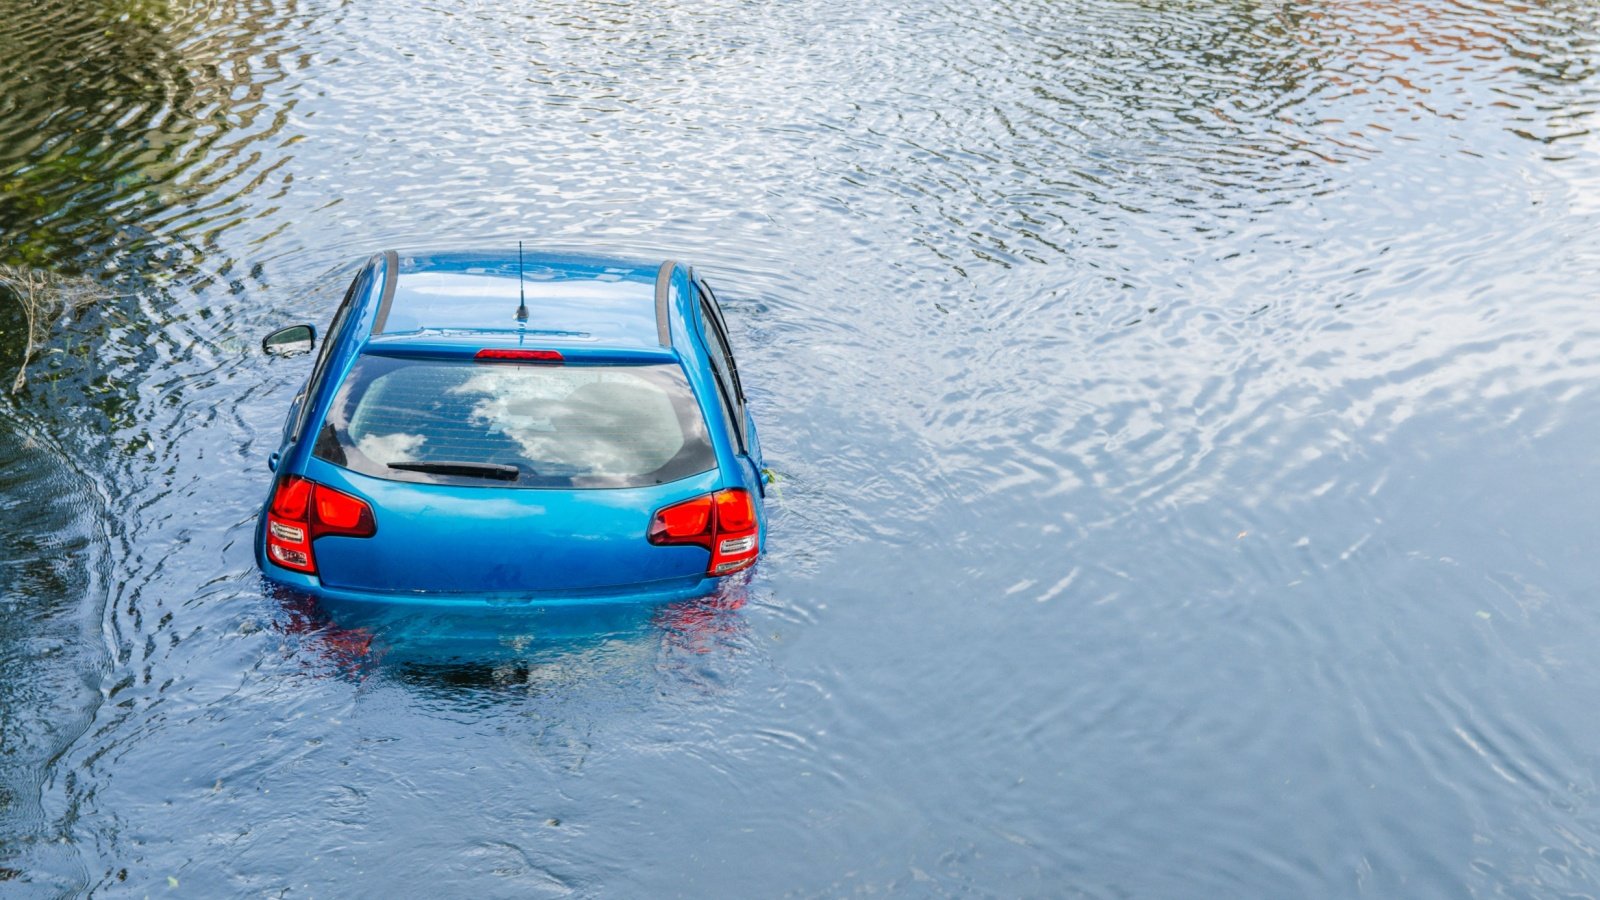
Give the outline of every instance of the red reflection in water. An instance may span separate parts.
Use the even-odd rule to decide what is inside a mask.
[[[276,592],[276,597],[287,615],[279,622],[279,632],[304,639],[303,646],[341,674],[359,676],[364,675],[376,659],[372,651],[373,633],[364,628],[344,628],[337,625],[317,604],[315,599],[303,594],[285,590]]]
[[[726,645],[742,633],[745,624],[736,612],[745,606],[747,599],[745,587],[738,586],[708,597],[675,603],[659,608],[651,623],[661,630],[668,645],[674,648],[698,654],[710,653],[718,645]]]

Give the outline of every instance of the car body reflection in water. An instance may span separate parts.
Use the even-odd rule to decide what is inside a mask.
[[[393,607],[321,599],[263,580],[263,587],[282,610],[275,626],[291,641],[288,646],[318,675],[362,680],[382,672],[407,682],[480,689],[539,686],[543,667],[569,668],[575,661],[589,660],[596,672],[613,670],[619,660],[631,660],[653,668],[700,656],[745,643],[749,626],[741,613],[747,602],[746,580],[737,580],[709,596],[663,604],[607,604],[457,609],[413,606]]]

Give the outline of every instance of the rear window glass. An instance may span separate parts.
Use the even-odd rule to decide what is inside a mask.
[[[710,470],[716,463],[700,411],[679,365],[555,366],[422,360],[366,356],[359,358],[330,409],[313,451],[321,459],[373,477],[418,483],[533,488],[610,488],[655,485]]]

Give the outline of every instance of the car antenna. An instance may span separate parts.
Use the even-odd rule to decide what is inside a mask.
[[[524,323],[528,320],[529,315],[525,300],[525,291],[523,281],[523,242],[519,240],[518,247],[519,306],[516,312],[516,321]]]

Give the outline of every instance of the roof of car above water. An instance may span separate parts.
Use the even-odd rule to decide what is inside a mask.
[[[519,323],[519,261],[515,246],[501,250],[400,252],[392,297],[380,308],[373,330],[373,345],[467,341],[484,346],[537,341],[540,345],[662,350],[655,291],[660,264],[613,258],[527,251],[521,261],[521,295],[525,297],[528,319]]]

